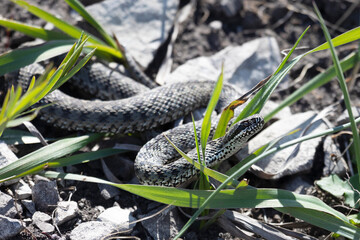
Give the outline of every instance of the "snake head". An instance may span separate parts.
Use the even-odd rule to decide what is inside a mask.
[[[225,134],[224,138],[224,142],[238,143],[242,144],[248,141],[248,139],[252,137],[254,135],[261,130],[264,125],[264,120],[260,115],[256,114],[238,122],[231,127],[229,131]]]

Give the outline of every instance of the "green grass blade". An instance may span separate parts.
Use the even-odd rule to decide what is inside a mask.
[[[345,104],[349,117],[351,125],[351,129],[353,134],[353,142],[355,153],[355,158],[357,165],[358,172],[360,172],[360,139],[358,130],[356,125],[354,116],[352,111],[350,98],[349,94],[342,69],[338,58],[335,52],[335,49],[329,33],[320,12],[314,1],[313,5],[326,39],[330,47],[330,49],[335,68],[336,74],[338,78],[340,86],[342,91]],[[358,28],[357,34],[360,35],[360,28]]]
[[[117,154],[127,152],[119,149],[102,149],[94,152],[90,152],[82,153],[67,157],[58,159],[52,161],[39,164],[35,167],[24,172],[16,176],[17,178],[32,174],[35,174],[49,168],[55,168],[84,163],[102,158],[103,158]]]
[[[80,61],[77,65],[73,67],[67,75],[62,78],[54,85],[53,90],[58,88],[68,80],[74,76],[81,68],[85,66],[85,65],[91,58],[94,54],[96,50],[97,49],[94,49],[83,58]]]
[[[319,227],[327,230],[331,232],[334,232],[340,235],[350,239],[360,239],[360,228],[357,227],[348,222],[342,220],[324,212],[318,211],[312,209],[304,208],[277,208],[277,210],[286,213],[303,220],[306,222]]]
[[[59,55],[67,52],[72,46],[75,40],[61,40],[57,41],[51,41],[34,47],[30,47],[18,49],[0,55],[0,75],[11,72],[36,62],[39,62]]]
[[[34,38],[38,38],[42,39],[46,41],[55,40],[61,40],[70,39],[70,37],[59,32],[45,29],[40,27],[27,24],[12,20],[8,19],[0,19],[0,25],[1,25],[6,28],[21,32],[25,34]]]
[[[89,143],[94,141],[102,137],[102,134],[93,134],[91,135],[85,135],[80,137],[76,137],[64,139],[58,141],[49,145],[43,147],[35,151],[4,167],[0,169],[0,183],[10,178],[14,178],[19,175],[37,166],[45,163],[62,157],[68,154],[75,152]]]
[[[8,121],[6,125],[7,128],[15,127],[20,125],[24,123],[22,122],[28,121],[28,122],[33,120],[37,115],[37,112],[34,112],[34,113],[27,115],[26,116],[17,118],[13,120]]]
[[[309,81],[302,86],[281,102],[277,108],[273,110],[267,115],[264,118],[266,122],[270,120],[274,115],[287,106],[289,106],[294,103],[300,99],[305,95],[311,91],[327,83],[333,79],[336,75],[335,66],[331,66],[325,71],[319,74]],[[351,69],[356,63],[360,61],[360,57],[357,57],[355,53],[351,53],[344,59],[340,62],[341,66],[344,71]]]
[[[112,37],[106,32],[99,22],[95,19],[88,13],[83,5],[79,1],[75,0],[65,0],[69,6],[77,12],[89,23],[97,30],[105,41],[113,48],[117,49],[117,47],[116,43]]]
[[[200,139],[201,143],[201,147],[203,155],[203,159],[205,159],[205,150],[207,141],[210,133],[211,127],[211,115],[215,108],[221,93],[223,82],[223,70],[224,66],[222,64],[221,71],[221,72],[219,76],[214,89],[210,100],[208,104],[204,118],[202,123],[201,132],[201,137]]]
[[[259,91],[239,115],[234,122],[235,123],[255,113],[259,113],[275,89],[288,72],[300,59],[296,58],[288,63],[287,62],[290,57],[295,49],[298,45],[305,34],[309,30],[309,26],[300,36],[290,51],[281,63],[273,75],[263,88],[262,87]]]
[[[332,39],[331,41],[334,47],[342,45],[359,39],[360,37],[360,27],[358,27],[353,29],[352,29]],[[329,49],[330,45],[329,46],[329,42],[327,42],[313,49],[306,53],[307,54],[312,53],[318,51]]]
[[[39,139],[28,132],[20,130],[6,129],[3,133],[0,139],[2,141],[9,145],[29,144],[31,144],[40,143]],[[49,141],[54,140],[48,138],[45,140]]]
[[[206,208],[274,208],[283,212],[288,212],[301,219],[305,219],[309,222],[340,234],[354,238],[360,237],[360,233],[358,228],[350,224],[348,219],[342,213],[338,212],[325,204],[316,197],[297,194],[289,191],[276,189],[266,189],[243,188],[235,190],[223,190],[218,193]],[[107,184],[111,185],[146,198],[166,204],[171,204],[175,206],[197,208],[204,204],[207,200],[215,191],[181,189],[165,187],[122,184],[117,184],[97,178],[74,174],[69,174],[47,171],[42,175],[52,178],[61,178],[67,180],[73,180]],[[335,221],[339,229],[334,229],[335,224],[320,224],[316,222],[324,216],[328,216],[324,219]],[[312,216],[316,217],[313,222],[310,218]],[[181,231],[177,237],[183,233]]]
[[[44,20],[51,23],[56,27],[65,33],[72,37],[77,39],[81,37],[82,32],[84,31],[54,16],[46,11],[43,10],[22,0],[11,0],[11,1],[24,8],[36,16],[43,19]],[[93,36],[89,39],[89,42],[97,44],[104,44],[104,42],[100,40]]]

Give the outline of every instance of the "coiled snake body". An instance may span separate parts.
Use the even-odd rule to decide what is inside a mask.
[[[108,98],[113,99],[118,92],[128,98],[117,100],[101,101],[97,100],[93,101],[74,98],[58,90],[54,91],[41,100],[40,104],[53,103],[40,111],[40,118],[53,126],[71,130],[80,130],[94,132],[129,133],[147,130],[173,121],[189,113],[195,109],[207,105],[214,87],[214,82],[208,81],[192,81],[167,85],[149,90],[140,84],[133,82],[101,64],[94,64],[87,67],[78,74],[74,81],[82,84],[81,89],[89,88],[88,93],[96,93],[100,99]],[[177,186],[182,185],[196,175],[197,170],[184,159],[175,160],[179,155],[161,134],[153,139],[143,146],[135,161],[135,171],[141,183],[154,185]],[[222,138],[209,142],[206,152],[207,166],[212,166],[222,161],[237,152],[248,139],[263,127],[263,119],[259,116],[253,116],[236,125]],[[191,149],[195,147],[192,122],[170,130],[165,133],[180,149]],[[20,70],[16,79],[25,89],[32,75],[43,73],[43,67],[37,64],[33,64]],[[234,99],[238,94],[230,85],[224,85],[218,106],[222,107],[229,103],[228,99]],[[189,153],[192,158],[197,159],[196,153],[193,149]],[[105,86],[105,91],[101,84]]]

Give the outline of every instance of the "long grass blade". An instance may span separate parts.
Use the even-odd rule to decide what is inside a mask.
[[[43,10],[22,0],[11,0],[11,1],[24,8],[28,11],[40,18],[41,18],[48,22],[52,23],[56,27],[65,33],[72,37],[77,39],[81,37],[82,32],[84,31],[54,16],[46,11]],[[91,35],[89,42],[96,44],[104,44],[104,42],[95,37],[90,34],[87,35]]]
[[[99,32],[102,37],[111,47],[116,49],[117,47],[116,43],[112,37],[106,32],[99,22],[95,19],[88,13],[83,5],[79,1],[75,0],[65,0],[69,6],[77,12],[89,23]]]
[[[36,62],[39,62],[59,55],[67,52],[72,46],[75,40],[61,40],[57,41],[51,41],[34,47],[30,47],[18,49],[0,55],[0,75],[11,72]]]
[[[7,28],[24,33],[25,34],[34,38],[38,38],[42,39],[46,41],[55,40],[61,40],[70,39],[72,38],[68,36],[56,31],[51,30],[47,30],[43,28],[36,26],[19,22],[13,20],[0,18],[0,23],[3,27]]]
[[[344,76],[343,71],[341,67],[340,62],[335,52],[334,44],[331,39],[330,35],[325,24],[317,5],[313,1],[313,5],[321,26],[323,30],[325,37],[330,47],[330,49],[335,68],[336,74],[338,78],[340,86],[342,91],[345,104],[349,117],[351,125],[351,129],[353,134],[353,142],[355,153],[355,158],[357,165],[358,172],[360,172],[360,139],[358,130],[356,125],[354,116],[352,111],[351,102]],[[360,26],[357,32],[360,36]]]

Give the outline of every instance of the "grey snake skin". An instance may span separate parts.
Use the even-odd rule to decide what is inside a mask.
[[[93,100],[85,100],[72,97],[59,90],[55,90],[40,101],[39,105],[52,104],[40,111],[40,118],[52,126],[64,129],[78,131],[119,133],[124,134],[145,131],[173,121],[188,114],[195,109],[206,106],[211,96],[215,83],[211,81],[192,80],[185,83],[181,82],[157,87],[153,84],[146,84],[154,89],[150,89],[142,84],[138,83],[103,65],[97,63],[84,67],[72,80],[87,95],[96,95],[98,99],[112,99],[107,101]],[[142,146],[135,160],[135,172],[141,183],[150,185],[181,186],[188,182],[199,172],[184,159],[176,159],[180,156],[161,134]],[[239,123],[222,138],[212,141],[207,145],[206,156],[207,166],[211,167],[226,159],[238,151],[249,138],[263,127],[263,119],[257,115],[249,118]],[[181,149],[189,150],[195,147],[192,122],[172,129],[164,133]],[[40,64],[33,64],[20,70],[15,79],[24,89],[28,86],[31,76],[42,73],[44,69]],[[218,105],[219,109],[227,105],[230,99],[234,99],[239,95],[234,88],[225,84]],[[188,152],[192,159],[197,160],[196,151]],[[114,100],[120,96],[126,98]],[[200,133],[199,121],[197,127]]]

